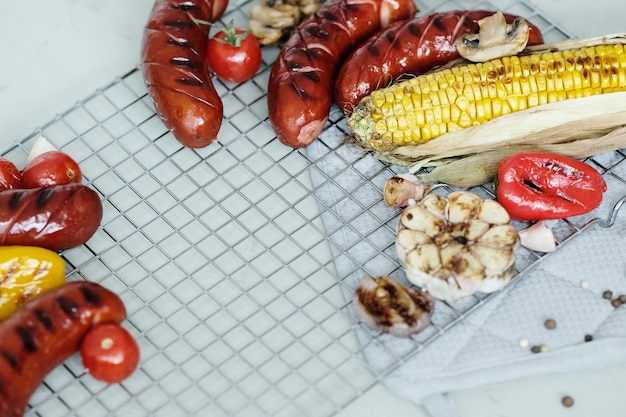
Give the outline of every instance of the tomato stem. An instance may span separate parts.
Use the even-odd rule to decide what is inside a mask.
[[[218,37],[213,37],[214,40],[221,43],[227,44],[234,47],[240,47],[242,41],[250,34],[248,29],[243,30],[241,33],[237,33],[237,29],[234,25],[234,21],[232,20],[225,26],[218,23],[203,20],[192,17],[193,23],[199,24],[208,25],[217,29],[220,31],[224,32],[225,35],[223,39]]]

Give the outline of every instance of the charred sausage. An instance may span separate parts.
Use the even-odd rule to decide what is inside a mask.
[[[299,25],[283,47],[273,66],[269,79],[267,100],[270,120],[279,140],[286,145],[298,148],[306,146],[318,137],[326,123],[332,103],[334,78],[338,63],[342,60],[349,51],[373,33],[395,21],[412,17],[417,10],[413,0],[327,0],[317,12],[306,19]]]
[[[144,79],[158,115],[177,140],[187,147],[196,148],[204,147],[216,140],[223,118],[223,107],[222,102],[214,86],[205,62],[206,50],[210,26],[193,20],[214,21],[220,17],[227,5],[228,0],[156,0],[144,30],[141,49],[141,66]]]
[[[95,283],[77,281],[49,290],[21,307],[0,323],[0,339],[2,343],[0,347],[0,415],[4,417],[18,417],[23,415],[30,397],[49,372],[68,358],[77,350],[83,337],[90,328],[100,323],[121,323],[126,317],[126,310],[120,298],[114,293]]]
[[[74,183],[47,188],[21,189],[13,189],[0,192],[0,245],[14,245],[37,246],[57,251],[76,247],[86,242],[97,230],[100,225],[103,213],[102,203],[98,194],[86,185]]]
[[[374,90],[388,85],[403,75],[415,75],[426,72],[460,57],[454,44],[456,40],[464,35],[478,33],[479,29],[478,21],[495,13],[494,11],[478,10],[467,11],[455,10],[415,18],[394,24],[370,37],[353,51],[346,59],[337,73],[334,90],[336,105],[348,115],[359,101]],[[527,45],[543,44],[542,32],[534,25],[528,22],[531,29]],[[507,23],[512,23],[518,16],[504,13]]]

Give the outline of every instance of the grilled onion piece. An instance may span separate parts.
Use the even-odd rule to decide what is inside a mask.
[[[382,276],[375,278],[367,276],[362,280],[356,290],[353,302],[354,310],[361,321],[371,327],[398,337],[407,337],[421,331],[429,325],[434,309],[434,299],[426,293],[410,288],[387,276]]]

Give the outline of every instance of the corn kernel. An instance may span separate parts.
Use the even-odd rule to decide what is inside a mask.
[[[470,127],[472,124],[472,117],[465,111],[463,111],[460,116],[458,123],[459,127],[465,128]]]

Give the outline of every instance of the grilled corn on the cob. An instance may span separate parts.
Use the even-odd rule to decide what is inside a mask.
[[[347,121],[348,126],[362,145],[380,152],[386,152],[401,146],[414,145],[424,143],[445,133],[481,124],[497,117],[544,104],[569,99],[626,90],[626,51],[624,43],[587,46],[563,51],[552,51],[500,58],[482,63],[464,65],[445,69],[422,75],[376,91],[362,100]]]

